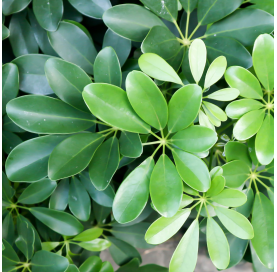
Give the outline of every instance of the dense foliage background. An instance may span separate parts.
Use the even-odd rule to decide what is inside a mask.
[[[274,80],[273,1],[269,0],[143,0],[139,1],[77,0],[2,0],[2,19],[3,61],[2,73],[3,157],[2,190],[3,214],[3,271],[66,272],[114,272],[111,263],[100,259],[100,252],[108,248],[113,260],[121,267],[116,271],[163,272],[195,271],[199,245],[207,247],[210,259],[218,270],[229,268],[244,260],[252,263],[255,272],[273,271],[273,205],[274,199],[273,164]],[[149,249],[169,239],[180,230],[184,234],[172,257],[169,268],[152,265],[141,265],[142,260],[137,248]]]

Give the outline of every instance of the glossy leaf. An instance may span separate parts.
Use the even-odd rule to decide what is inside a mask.
[[[145,235],[145,239],[148,243],[153,244],[160,244],[168,240],[169,239],[178,232],[178,231],[183,225],[187,219],[190,214],[190,209],[183,209],[185,210],[178,211],[174,216],[169,218],[161,217],[151,224]]]
[[[182,182],[180,177],[174,165],[167,155],[162,154],[156,164],[153,170],[150,181],[150,191],[151,199],[155,207],[162,216],[166,217],[171,217],[176,214],[179,208],[182,196]]]
[[[141,140],[139,136],[139,134],[127,132],[125,131],[121,131],[121,134],[119,140],[120,154],[127,157],[134,158],[139,157],[142,153],[143,150]]]
[[[212,196],[211,199],[213,201],[224,206],[231,207],[237,207],[242,205],[247,202],[246,201],[247,199],[244,193],[238,190],[232,189],[224,189],[224,190],[215,196]]]
[[[18,199],[18,202],[25,204],[34,204],[39,203],[43,201],[49,197],[54,191],[56,189],[57,185],[56,181],[52,181],[46,178],[41,180],[30,185],[23,191]]]
[[[143,73],[138,71],[134,71],[129,73],[126,79],[126,85],[127,95],[130,102],[132,106],[136,112],[144,121],[157,129],[161,130],[165,127],[167,123],[168,113],[167,104],[165,99],[161,92],[154,82],[147,76]],[[140,102],[143,101],[143,103]]]
[[[102,262],[100,258],[97,256],[91,256],[85,260],[79,268],[79,271],[82,272],[87,272],[98,271],[100,270],[102,266]]]
[[[183,194],[181,202],[179,209],[181,209],[187,206],[193,202],[194,200],[193,198],[185,194]]]
[[[92,82],[88,75],[78,66],[60,59],[56,58],[51,58],[46,62],[44,67],[45,71],[46,77],[51,88],[58,97],[65,102],[74,107],[83,111],[88,112],[89,111],[82,97],[82,92],[85,86]]]
[[[199,1],[195,0],[179,0],[179,1],[183,7],[186,12],[190,12],[194,10],[197,5],[197,2]]]
[[[8,28],[4,25],[2,23],[2,42],[4,40],[10,36],[10,32]]]
[[[16,134],[8,131],[3,131],[3,137],[2,141],[3,149],[6,154],[8,154],[17,146],[22,143],[22,139]]]
[[[3,14],[7,16],[11,14],[20,12],[21,11],[27,7],[31,1],[32,0],[5,0],[7,1],[3,1],[2,6],[2,10]]]
[[[79,246],[87,250],[92,251],[102,251],[106,249],[111,246],[111,244],[108,240],[97,238],[99,239],[96,239],[89,241],[82,242],[78,243]]]
[[[83,97],[87,105],[93,114],[105,122],[111,125],[130,132],[141,133],[145,134],[149,132],[150,128],[144,121],[139,118],[131,106],[130,102],[128,100],[126,92],[120,88],[112,85],[100,83],[94,83],[96,84],[91,84],[85,87],[83,94]]]
[[[174,149],[173,151],[173,155],[177,170],[181,177],[184,182],[194,189],[201,192],[205,192],[210,188],[211,182],[209,173],[207,167],[203,161],[194,155],[183,151],[178,149]]]
[[[119,165],[119,150],[118,141],[115,136],[110,138],[106,141],[98,148],[93,156],[89,166],[89,173],[91,181],[97,190],[102,190],[106,189]]]
[[[181,88],[175,92],[170,101],[168,106],[169,110],[168,127],[170,133],[176,132],[185,128],[189,126],[196,118],[200,108],[202,97],[202,92],[201,87],[195,84],[191,84]]]
[[[262,264],[253,247],[252,243],[250,243],[251,254],[253,266],[253,271],[256,272],[272,272],[273,270],[274,269],[269,269]]]
[[[57,187],[53,193],[50,198],[49,204],[49,208],[52,209],[64,211],[67,206],[68,202],[69,186],[69,181],[68,179],[64,179],[60,181]]]
[[[75,241],[81,241],[85,242],[86,241],[90,241],[95,239],[99,237],[103,232],[103,230],[99,228],[95,227],[95,228],[88,229],[76,236],[74,238]]]
[[[3,118],[3,130],[5,130],[11,132],[21,133],[25,132],[25,130],[17,126],[8,116],[8,115],[5,114]]]
[[[105,138],[101,135],[93,133],[80,133],[72,136],[66,139],[55,148],[51,154],[49,160],[49,164],[48,175],[50,179],[55,180],[75,175],[85,169],[88,165],[94,153],[99,146]]]
[[[211,186],[206,193],[207,196],[214,197],[220,194],[223,190],[226,182],[224,177],[220,175],[212,178],[211,182]],[[227,206],[229,206],[228,204]]]

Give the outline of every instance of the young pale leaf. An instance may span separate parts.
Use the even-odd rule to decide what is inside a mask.
[[[49,135],[28,140],[19,145],[11,151],[6,161],[6,165],[5,166],[7,175],[10,180],[16,182],[24,181],[27,182],[35,182],[47,176],[48,168],[48,160],[50,155],[56,146],[65,139],[67,138],[67,136],[59,135]]]
[[[199,225],[198,220],[194,220],[193,222],[188,229],[179,243],[171,259],[169,266],[169,272],[183,272],[184,270],[187,272],[193,272],[196,266],[197,258],[198,254],[199,232]]]
[[[222,167],[218,166],[217,166],[213,168],[210,172],[211,179],[213,179],[218,176],[222,176],[223,175],[223,171]]]
[[[241,186],[248,178],[248,174],[250,173],[250,168],[247,164],[242,161],[238,160],[234,160],[236,161],[229,162],[222,166],[223,171],[223,175],[226,180],[226,186],[232,188],[237,188]]]
[[[71,23],[67,22],[61,22],[56,32],[48,32],[48,37],[51,45],[56,52],[65,60],[73,63],[79,66],[89,74],[93,74],[93,64],[97,54],[96,50],[93,43],[86,33],[77,26]]]
[[[207,102],[203,102],[202,107],[203,108],[205,113],[209,120],[214,126],[219,127],[221,126],[221,121],[214,115],[214,111],[213,113],[208,109],[204,103],[205,103]],[[222,113],[220,112],[222,111],[224,115],[224,113],[219,107],[219,111],[218,114]],[[216,107],[218,106],[213,105]]]
[[[252,73],[245,69],[241,67],[237,66],[233,66],[228,68],[225,74],[225,79],[231,88],[235,88],[239,90],[241,96],[247,98],[261,99],[263,96],[262,90],[259,82],[255,76]]]
[[[82,134],[77,134],[70,137],[65,140],[56,147],[51,154],[49,160],[48,175],[51,180],[56,180],[75,175],[85,169],[88,165],[94,153],[104,139],[103,135],[101,135],[94,133],[80,133]]]
[[[206,114],[201,110],[199,110],[199,124],[202,126],[204,126],[211,129],[215,131],[215,127],[214,126],[210,121]]]
[[[195,84],[191,84],[183,87],[176,91],[172,97],[169,103],[168,108],[169,109],[168,128],[170,133],[176,132],[184,129],[190,125],[196,118],[199,111],[202,99],[202,88]]]
[[[102,1],[97,0],[93,0],[89,1],[85,0],[69,0],[70,4],[77,10],[82,14],[86,15],[86,16],[97,19],[102,19],[102,17],[105,11],[111,8],[111,5],[110,0],[100,0]]]
[[[106,83],[114,85],[121,87],[122,78],[121,69],[118,57],[117,57],[116,53],[112,47],[106,47],[100,51],[97,56],[94,63],[94,77],[95,83]]]
[[[61,0],[34,0],[33,3],[33,10],[37,20],[41,27],[48,31],[56,31],[61,20],[63,15],[63,1]]]
[[[152,173],[154,166],[154,161],[152,157],[148,157],[143,163],[130,173],[120,186],[116,194],[113,204],[113,214],[116,220],[121,223],[126,223],[134,220],[140,215],[144,208],[147,202],[149,195],[149,189],[150,177]]]
[[[189,62],[192,75],[197,85],[200,80],[204,71],[205,65],[206,64],[207,52],[206,47],[204,43],[201,39],[195,39],[191,44],[189,50]]]
[[[44,67],[46,76],[49,84],[52,89],[57,96],[62,100],[72,106],[83,111],[88,112],[89,111],[82,97],[82,92],[85,86],[92,82],[88,75],[78,66],[69,62],[56,58],[51,58],[47,60]]]
[[[77,218],[82,221],[86,221],[89,219],[91,210],[91,201],[89,196],[83,184],[75,177],[74,176],[71,180],[70,184],[70,188],[69,192],[68,201],[69,208],[73,215]]]
[[[223,231],[217,223],[213,218],[209,217],[207,220],[207,229],[206,234],[207,244],[209,255],[214,265],[219,269],[226,269],[229,263],[230,259],[230,250],[229,246],[228,241]]]
[[[64,211],[67,206],[68,202],[69,190],[69,179],[64,179],[60,181],[56,189],[53,193],[50,198],[49,204],[49,208],[52,209]]]
[[[257,254],[259,259],[263,265],[270,269],[273,269],[274,265],[274,207],[270,200],[262,193],[258,193],[255,197],[255,200],[253,208],[252,217],[252,223],[254,230],[255,235],[251,242]]]
[[[183,180],[187,184],[194,189],[201,192],[205,192],[210,188],[211,182],[209,172],[207,167],[205,163],[200,159],[194,155],[183,151],[178,149],[175,149],[172,151],[174,159],[178,172]]]
[[[260,81],[266,90],[271,91],[274,87],[274,39],[268,34],[261,34],[256,40],[254,44],[253,51],[253,65],[256,73]]]
[[[204,88],[206,89],[213,85],[214,84],[224,75],[227,65],[227,61],[225,57],[223,56],[219,56],[221,57],[216,58],[210,65],[205,78]]]
[[[180,148],[185,151],[194,153],[207,151],[208,150],[216,143],[217,139],[217,134],[211,129],[206,127],[200,126],[196,125],[198,126],[191,126],[186,129],[180,131],[175,134],[171,139],[171,143],[172,143]]]
[[[33,207],[28,210],[33,214],[34,218],[35,217],[40,221],[51,229],[58,233],[62,235],[70,236],[74,236],[78,234],[83,231],[83,225],[73,216],[65,212],[50,209],[42,207]]]
[[[112,85],[100,83],[94,83],[96,84],[91,84],[85,87],[83,93],[83,97],[87,105],[93,114],[105,122],[120,129],[136,133],[141,133],[145,134],[149,132],[150,126],[140,119],[140,118],[133,109],[129,101],[128,100],[126,92],[120,88]]]
[[[193,202],[194,200],[193,198],[185,194],[183,194],[181,202],[179,209],[181,209],[187,206]]]
[[[153,53],[146,53],[142,55],[141,55],[138,61],[140,69],[149,76],[162,81],[166,81],[176,83],[182,85],[183,85],[183,82],[175,71],[164,59],[157,55]]]
[[[169,218],[161,217],[151,224],[151,225],[148,229],[145,235],[145,239],[147,243],[154,244],[160,244],[166,241],[176,234],[183,225],[187,219],[190,214],[191,210],[189,209],[185,209],[177,212],[174,216]]]
[[[195,196],[199,196],[199,195],[198,191],[197,191],[193,189],[185,183],[183,181],[183,192],[187,194]]]
[[[104,23],[113,31],[119,35],[124,37],[133,41],[142,42],[145,37],[149,31],[153,26],[158,25],[164,26],[164,23],[155,15],[150,11],[138,5],[132,4],[125,4],[123,5],[118,5],[111,8],[104,13],[103,18]],[[143,24],[140,23],[143,21]]]
[[[260,129],[259,130],[256,136],[255,144],[255,148],[258,161],[263,165],[267,165],[268,164],[273,160],[274,156],[274,119],[271,114],[267,114]]]
[[[161,130],[166,126],[168,117],[168,112],[166,100],[161,92],[154,82],[146,75],[143,73],[138,71],[134,71],[129,73],[126,79],[126,89],[128,98],[132,106],[138,115],[146,122],[155,128]]]
[[[119,140],[120,154],[121,154],[126,157],[133,158],[139,157],[142,153],[143,149],[140,137],[139,138],[139,134],[127,132],[125,131],[121,131],[121,134]]]
[[[102,251],[110,247],[112,243],[107,240],[99,238],[98,238],[90,241],[88,241],[78,243],[79,246],[89,251]]]
[[[221,193],[225,186],[225,184],[226,182],[224,177],[220,175],[219,176],[215,176],[211,181],[211,186],[207,192],[206,191],[206,195],[212,197],[216,196]],[[228,204],[227,206],[229,206]]]
[[[176,214],[179,208],[182,196],[182,182],[174,164],[172,162],[166,154],[162,154],[156,164],[153,170],[150,181],[150,193],[152,201],[155,207],[162,216],[166,217],[171,217]]]
[[[263,104],[260,102],[256,100],[252,99],[243,99],[235,101],[234,101],[227,106],[225,110],[226,110],[227,116],[233,119],[238,119],[242,117],[245,114],[251,111],[256,110],[257,110],[263,107]]]
[[[60,243],[58,242],[43,242],[42,245],[42,250],[48,251],[52,251],[54,249],[59,246]]]
[[[94,228],[88,229],[81,233],[75,237],[74,238],[75,241],[81,241],[85,242],[86,241],[90,241],[95,239],[102,235],[103,231],[102,229],[95,227]]]
[[[239,90],[238,90],[234,88],[226,88],[218,91],[214,92],[210,94],[205,98],[207,98],[219,101],[230,101],[236,99],[239,95],[240,94]]]
[[[89,166],[89,171],[90,179],[93,184],[97,190],[101,191],[107,188],[114,174],[118,167],[119,163],[119,147],[118,140],[115,136],[110,138],[101,145],[97,150],[93,156]]]
[[[241,239],[252,239],[254,236],[254,231],[252,226],[248,219],[241,214],[233,210],[220,207],[215,207],[215,210],[216,214],[219,218],[222,223],[230,233]]]
[[[223,110],[219,107],[211,103],[204,101],[203,103],[206,107],[213,115],[215,117],[219,120],[224,122],[225,121],[227,120],[227,116]]]
[[[20,203],[27,204],[34,204],[39,203],[43,201],[49,197],[54,191],[56,189],[57,185],[56,181],[52,181],[46,178],[29,185],[24,191],[23,191],[18,199],[19,204]]]
[[[262,125],[264,120],[265,112],[264,110],[255,110],[247,113],[239,119],[239,121],[235,124],[233,132],[235,138],[241,141],[249,139],[251,137],[257,133],[260,129]]]
[[[231,207],[238,207],[244,204],[244,202],[245,204],[247,199],[245,194],[242,192],[238,190],[232,189],[224,189],[224,190],[215,196],[212,196],[211,199],[214,202],[224,206]]]

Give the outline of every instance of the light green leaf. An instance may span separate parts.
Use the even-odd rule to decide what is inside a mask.
[[[79,246],[89,251],[102,251],[110,247],[111,245],[111,243],[107,240],[98,238],[90,241],[88,241],[78,243]]]
[[[193,198],[185,194],[183,194],[181,202],[179,209],[181,209],[187,206],[193,202],[194,200]]]
[[[206,114],[201,110],[199,110],[199,124],[202,126],[204,126],[211,129],[215,131],[215,127],[214,126],[210,121]]]
[[[212,115],[219,120],[224,122],[225,121],[227,120],[227,116],[223,110],[219,107],[211,103],[204,101],[203,103],[207,108]],[[205,111],[205,108],[204,109]]]
[[[103,231],[102,229],[95,227],[86,230],[75,237],[74,238],[73,240],[78,241],[82,241],[82,242],[94,240],[95,239],[102,235]]]
[[[61,242],[43,242],[42,245],[42,250],[48,251],[52,251],[54,249],[61,244],[59,243]]]
[[[215,196],[213,196],[212,195],[211,200],[221,205],[229,207],[238,207],[243,205],[247,200],[246,195],[242,192],[238,190],[232,189],[224,189],[224,190]]]
[[[220,175],[219,176],[215,176],[211,181],[211,186],[207,192],[206,193],[207,196],[214,197],[221,193],[224,188],[226,182],[224,177]],[[214,199],[213,197],[212,199]],[[229,206],[228,204],[227,206]]]

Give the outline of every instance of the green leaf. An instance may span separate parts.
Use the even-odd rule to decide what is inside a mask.
[[[66,271],[64,272],[79,272],[79,269],[73,264],[69,264],[69,265]]]
[[[93,43],[83,30],[82,30],[77,26],[73,24],[66,22],[61,22],[56,32],[48,32],[48,36],[50,43],[53,48],[58,54],[60,56],[65,60],[73,63],[81,67],[85,71],[90,74],[93,74],[93,64],[97,54],[96,50]]]
[[[93,156],[91,161],[89,165],[89,173],[91,181],[97,190],[101,191],[107,188],[110,182],[118,167],[119,163],[119,150],[118,141],[115,136],[110,138],[101,145],[97,150]]]
[[[43,242],[42,245],[42,250],[48,251],[52,251],[54,249],[61,244],[58,242]]]
[[[169,218],[161,217],[159,218],[153,223],[151,225],[148,229],[145,235],[145,239],[147,243],[154,244],[160,244],[166,241],[176,234],[183,225],[187,219],[190,214],[191,210],[189,209],[185,209],[177,212],[174,216]]]
[[[189,13],[195,9],[197,5],[198,0],[179,0],[179,1],[183,7],[186,12]]]
[[[2,25],[2,41],[9,37],[10,36],[10,32],[8,28],[3,24]]]
[[[223,20],[215,23],[206,31],[205,37],[214,36],[227,36],[236,39],[241,43],[246,46],[251,46],[259,35],[265,33],[271,33],[273,29],[273,16],[261,10],[255,9],[239,9]],[[259,18],[259,20],[256,19]]]
[[[160,214],[166,217],[171,217],[176,214],[179,208],[182,196],[182,182],[174,164],[172,162],[166,154],[162,154],[156,164],[153,170],[150,181],[150,193],[153,204]]]
[[[105,11],[111,8],[111,5],[110,0],[100,0],[102,1],[94,0],[69,0],[70,4],[77,10],[82,14],[91,18],[100,19],[102,19],[102,17]]]
[[[196,266],[198,252],[199,234],[199,225],[198,220],[194,220],[193,222],[188,229],[179,243],[175,251],[174,252],[169,265],[169,271],[172,272],[183,272],[185,268],[185,272],[193,272]]]
[[[169,133],[177,132],[178,131],[184,129],[190,125],[196,118],[199,111],[201,105],[202,95],[202,88],[195,84],[191,84],[183,87],[176,91],[173,95],[170,101],[168,106],[169,112],[168,125]]]
[[[112,47],[106,47],[100,51],[97,56],[94,63],[94,77],[95,83],[106,83],[114,85],[121,87],[122,78],[121,69],[118,57],[117,57],[116,53]]]
[[[31,261],[32,265],[32,271],[35,272],[49,272],[50,269],[51,271],[52,272],[63,272],[68,268],[69,264],[67,258],[60,256],[57,254],[42,250],[37,252],[36,252],[34,256]]]
[[[230,259],[230,250],[229,246],[228,241],[223,231],[214,219],[209,217],[207,220],[207,232],[206,234],[207,244],[209,255],[214,265],[219,269],[226,269],[228,266]]]
[[[208,127],[209,128],[215,131],[215,127],[214,126],[209,119],[205,113],[201,110],[199,110],[199,117],[198,115],[199,120],[199,124],[202,126]]]
[[[49,84],[51,88],[58,97],[65,102],[74,107],[83,111],[88,112],[89,111],[83,99],[82,94],[84,87],[92,82],[88,75],[78,66],[60,59],[56,58],[50,58],[45,64],[45,73]]]
[[[181,209],[187,206],[193,202],[194,200],[193,198],[185,194],[183,194],[181,202],[179,209]]]
[[[120,266],[128,262],[132,259],[134,258],[138,258],[140,263],[141,261],[141,257],[139,253],[134,247],[127,243],[119,239],[110,236],[106,238],[112,243],[112,244],[109,249],[109,251],[112,257],[116,264],[120,265]]]
[[[90,217],[91,207],[91,201],[89,196],[83,184],[75,177],[71,179],[70,187],[68,199],[69,208],[73,215],[82,221],[88,221],[89,217]]]
[[[203,103],[205,106],[213,116],[219,120],[224,122],[225,121],[227,120],[227,116],[223,110],[219,107],[211,103],[204,101]],[[205,108],[204,109],[205,111]]]
[[[108,29],[105,34],[102,47],[103,48],[110,46],[114,49],[119,60],[121,67],[123,66],[123,65],[126,61],[130,53],[131,49],[131,41],[127,39],[126,39],[112,31],[111,29]]]
[[[36,218],[48,227],[58,233],[62,235],[70,236],[74,236],[78,234],[83,231],[83,225],[73,216],[65,212],[50,209],[42,207],[33,207],[28,210],[36,217]]]
[[[252,162],[249,154],[247,145],[246,145],[242,143],[233,141],[229,141],[224,147],[224,152],[228,163],[229,162],[233,160],[240,160],[246,163],[249,167],[250,169],[252,166]]]
[[[211,200],[221,205],[229,207],[237,207],[241,206],[246,203],[247,199],[245,194],[242,192],[238,190],[232,189],[224,189],[224,190],[215,196],[213,196],[212,195]]]
[[[43,95],[48,95],[54,93],[48,83],[45,75],[44,66],[46,62],[51,56],[39,54],[29,54],[17,58],[12,61],[12,63],[16,64],[18,68],[19,72],[19,89],[24,92],[32,94]]]
[[[225,74],[225,79],[230,87],[238,89],[240,92],[240,96],[247,98],[261,99],[263,97],[263,93],[259,82],[255,76],[250,72],[242,67],[235,66],[233,67],[228,68]]]
[[[206,104],[205,100],[202,105],[202,109],[203,108],[205,113],[208,118],[208,119],[213,126],[219,127],[221,126],[221,122],[214,114],[216,111],[217,113],[217,114],[221,116],[221,118],[222,120],[224,116],[225,117],[226,120],[228,118],[223,115],[225,114],[224,113],[221,109],[214,105],[213,106],[215,107],[211,107],[208,109],[205,104]],[[215,110],[212,112],[211,113],[211,108]]]
[[[127,132],[125,131],[121,131],[121,136],[120,134],[119,142],[120,154],[127,157],[134,158],[139,157],[142,153],[143,150],[141,140],[139,136],[139,134]]]
[[[234,11],[241,5],[242,1],[243,0],[235,0],[231,2],[227,0],[221,0],[219,4],[216,0],[200,0],[198,1],[197,12],[197,18],[199,22],[199,24],[204,25],[210,24],[219,20],[225,17]]]
[[[89,241],[82,242],[78,243],[79,246],[87,250],[92,251],[102,251],[106,249],[111,246],[111,242],[108,241],[108,240],[97,238],[99,239],[96,239]]]
[[[102,235],[103,231],[102,229],[95,227],[94,228],[88,229],[76,236],[73,240],[77,241],[81,241],[84,242],[93,240],[97,238]]]
[[[144,40],[141,46],[141,49],[143,53],[154,53],[158,55],[169,62],[170,59],[176,55],[176,54],[180,49],[180,43],[177,39],[175,35],[166,27],[162,26],[155,26],[151,28],[151,29]]]
[[[241,186],[248,178],[248,174],[250,173],[250,168],[247,164],[242,161],[238,160],[234,160],[234,161],[226,163],[226,164],[222,166],[223,171],[223,175],[226,180],[226,186],[232,188],[237,188]]]
[[[239,207],[235,209],[238,212],[242,214],[247,218],[249,217],[252,211],[254,200],[254,194],[252,188],[251,188],[241,191],[246,195],[247,199],[246,203]]]
[[[146,75],[143,73],[138,71],[134,71],[129,73],[126,79],[126,85],[127,95],[130,102],[132,106],[136,112],[144,121],[152,126],[157,129],[161,130],[166,126],[168,117],[168,112],[166,100],[161,92],[154,82]],[[143,103],[140,102],[143,101]]]
[[[239,140],[246,140],[248,139],[257,133],[260,129],[263,123],[265,112],[264,110],[255,110],[245,114],[244,116],[240,118],[238,122],[235,124],[233,132],[235,138]]]
[[[163,22],[155,15],[151,12],[143,7],[133,4],[126,4],[122,5],[118,5],[111,8],[104,13],[103,18],[104,23],[113,31],[119,35],[124,37],[133,41],[142,42],[148,32],[153,26],[158,25],[164,26]],[[143,20],[143,24],[141,23]]]
[[[2,141],[3,149],[4,150],[6,154],[8,154],[17,146],[22,143],[22,139],[17,135],[11,132],[7,131],[3,131],[3,137]]]
[[[275,271],[273,269],[269,269],[262,264],[253,247],[252,243],[250,243],[251,254],[253,267],[253,271],[256,272],[271,272]]]
[[[32,0],[4,0],[2,4],[2,10],[3,14],[7,16],[11,14],[20,12],[21,11],[27,7],[31,1]]]
[[[63,4],[62,0],[34,0],[33,3],[33,10],[36,17],[41,27],[48,31],[56,31],[61,20],[63,15]]]
[[[255,142],[255,148],[258,161],[263,165],[267,165],[268,164],[273,160],[274,156],[274,120],[271,114],[267,114],[257,134]]]
[[[83,97],[87,105],[93,114],[103,121],[122,130],[126,130],[130,132],[147,134],[150,129],[149,125],[139,118],[131,106],[130,102],[128,100],[126,92],[119,87],[107,84],[99,83],[95,83],[89,85],[84,88]]]
[[[18,95],[19,83],[19,76],[18,69],[16,65],[12,63],[9,63],[2,66],[2,115],[6,113],[6,107],[7,103]]]
[[[7,106],[7,113],[10,119],[19,126],[30,132],[42,134],[56,134],[54,133],[63,134],[74,133],[82,131],[92,126],[93,125],[94,117],[90,114],[80,111],[57,99],[45,96],[27,95],[29,96],[22,96],[9,102]]]
[[[98,223],[101,225],[105,222],[107,218],[110,214],[112,209],[110,208],[112,207],[107,207],[97,204],[99,203],[93,202],[93,209],[95,217]]]
[[[175,71],[164,59],[157,55],[153,53],[146,53],[142,55],[141,55],[138,61],[140,69],[149,76],[162,81],[166,81],[175,83],[183,85],[182,81],[178,75]]]
[[[26,141],[16,147],[9,155],[6,161],[6,172],[8,177],[11,181],[18,182],[22,181],[29,182],[35,182],[47,176],[48,168],[48,160],[51,153],[56,146],[68,136],[60,135],[46,135],[48,136],[39,137],[32,139]]]
[[[222,223],[230,233],[241,239],[252,239],[254,236],[254,231],[252,226],[248,219],[241,214],[233,210],[228,209],[220,207],[215,207],[216,214],[219,218]]]
[[[5,114],[3,118],[3,130],[7,130],[5,131],[20,133],[25,132],[25,130],[20,128],[21,127],[19,127],[9,118],[7,114]],[[3,107],[2,108],[3,110]]]
[[[22,192],[18,199],[18,202],[25,204],[34,204],[42,202],[46,199],[53,193],[57,186],[57,185],[56,181],[52,181],[46,178],[29,185],[29,186]]]
[[[172,21],[177,20],[178,13],[177,2],[178,1],[164,0],[165,1],[157,0],[143,0],[139,1],[141,2],[151,10],[157,15],[160,17],[169,21]]]
[[[25,17],[25,13],[23,12],[24,13],[20,13],[12,15],[9,26],[10,35],[9,38],[10,43],[12,47],[12,50],[15,56],[18,57],[22,55],[30,54],[34,54],[38,53],[38,46],[34,37],[31,27],[29,23]]]
[[[12,269],[14,268],[16,264],[20,262],[20,260],[17,255],[17,254],[14,250],[12,246],[4,239],[2,241],[2,247],[4,244],[4,251],[2,248],[2,254],[3,268],[8,267],[10,268],[8,269]]]
[[[50,209],[61,210],[61,211],[65,210],[66,207],[68,203],[69,185],[69,180],[67,179],[65,179],[60,181],[56,189],[50,197],[49,206]]]
[[[251,242],[257,254],[259,259],[263,265],[272,270],[274,266],[274,208],[272,203],[263,193],[257,193],[255,198],[252,215],[252,223],[254,230],[255,235]]]
[[[264,10],[265,11],[273,15],[274,15],[274,0],[253,0],[249,1],[254,5],[251,5],[251,7],[258,9]],[[259,270],[255,271],[256,272]]]
[[[14,188],[12,187],[9,181],[6,176],[6,175],[2,170],[2,199],[9,202],[12,198],[14,196],[15,192]]]
[[[211,182],[211,186],[206,193],[207,196],[214,197],[220,194],[224,188],[226,182],[224,177],[220,175],[212,178]],[[213,197],[212,199],[214,199]]]
[[[223,175],[223,171],[222,167],[218,166],[217,166],[213,168],[210,172],[211,179],[214,179],[216,177],[221,176]]]
[[[49,178],[53,180],[57,180],[63,178],[72,176],[84,170],[88,165],[94,153],[104,139],[103,135],[101,135],[94,133],[80,133],[72,136],[66,139],[55,148],[51,154],[49,159],[49,163],[48,174]]]
[[[209,61],[211,62],[215,59],[220,56],[225,56],[227,60],[227,65],[228,67],[237,65],[243,67],[247,69],[251,67],[252,65],[252,59],[251,55],[247,49],[239,42],[236,40],[232,38],[220,36],[219,37],[215,36],[211,36],[204,40],[207,50],[207,56]]]
[[[178,132],[172,137],[170,142],[185,151],[194,153],[203,152],[208,150],[216,143],[217,139],[217,134],[211,129],[206,127],[195,125],[197,126],[191,126],[186,129],[182,130]]]
[[[3,228],[2,231],[2,235],[3,239],[7,240],[10,244],[13,244],[15,239],[15,228],[13,220],[13,217],[11,212],[9,212],[4,219],[2,224]]]
[[[102,262],[100,258],[97,256],[91,256],[85,260],[79,268],[79,271],[82,272],[91,272],[98,271],[100,270],[102,266]]]
[[[134,220],[141,214],[147,202],[149,195],[149,187],[150,177],[154,167],[154,161],[152,157],[148,157],[143,163],[130,173],[120,186],[116,194],[113,204],[113,214],[116,220],[117,221],[123,224]]]
[[[256,100],[252,99],[242,99],[240,100],[234,101],[227,106],[225,110],[228,116],[229,117],[233,119],[238,119],[242,117],[245,114],[251,111],[260,109],[261,108],[264,106],[262,103]]]
[[[213,85],[214,84],[224,75],[227,65],[227,61],[225,57],[224,56],[220,56],[213,61],[209,67],[208,71],[207,71],[205,79],[204,88],[206,89]]]
[[[191,44],[189,50],[189,63],[192,75],[197,85],[200,80],[204,71],[205,66],[206,62],[207,53],[205,44],[204,43],[201,39],[195,39]]]
[[[201,192],[205,192],[210,188],[211,182],[209,172],[207,167],[205,163],[195,155],[188,153],[178,149],[174,149],[172,153],[173,153],[173,155],[177,170],[181,177],[184,182],[194,189]]]
[[[264,34],[259,36],[256,40],[254,44],[253,53],[253,64],[255,71],[255,72],[259,79],[262,84],[266,90],[272,90],[274,87],[274,42],[273,38],[269,35],[268,34]]]

